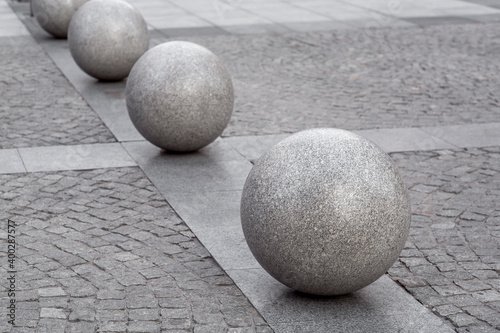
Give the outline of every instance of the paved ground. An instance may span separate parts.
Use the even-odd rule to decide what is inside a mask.
[[[405,136],[385,129],[403,127],[409,142],[430,133],[446,142],[418,143],[402,150],[388,148],[409,187],[413,208],[412,227],[407,247],[388,275],[457,332],[500,332],[500,154],[497,132],[483,139],[449,146],[450,141],[443,126],[477,124],[497,128],[500,110],[498,73],[500,69],[499,4],[491,0],[459,1],[348,1],[238,1],[161,0],[134,2],[151,25],[152,45],[177,37],[207,46],[223,60],[233,76],[236,94],[235,114],[223,135],[250,161],[256,157],[248,142],[264,140],[254,135],[289,133],[305,128],[327,126],[356,130],[381,128],[386,138]],[[61,63],[55,63],[31,37],[2,0],[0,7],[0,116],[0,220],[14,219],[18,224],[17,281],[18,327],[11,329],[6,320],[0,320],[1,332],[271,332],[266,311],[257,312],[246,297],[259,306],[258,290],[241,292],[224,270],[228,262],[216,262],[181,218],[173,207],[199,207],[184,194],[166,202],[166,185],[140,170],[117,142],[108,147],[99,144],[116,142],[116,133],[101,120],[102,116],[61,73]],[[103,148],[96,161],[112,148],[118,165],[88,163],[97,149]],[[277,332],[321,330],[319,326],[285,326],[270,321]],[[7,280],[2,278],[2,318],[6,312]],[[123,145],[144,170],[146,165],[133,152],[133,143]],[[82,169],[94,169],[87,171],[32,172],[39,170]],[[26,4],[14,4],[20,14],[29,12]],[[242,177],[247,167],[230,164]],[[407,327],[407,332],[419,332],[419,325]],[[456,127],[456,136],[470,127]],[[6,253],[2,249],[0,259],[6,264]],[[5,264],[1,264],[2,277],[7,276]],[[71,156],[74,152],[81,160],[73,161]],[[34,150],[28,147],[43,147],[48,150]],[[216,183],[222,190],[227,182]],[[8,165],[15,158],[17,166]]]
[[[14,174],[0,176],[0,199],[2,203],[1,220],[13,219],[18,225],[17,278],[17,328],[9,332],[155,332],[160,330],[170,332],[190,331],[199,332],[271,332],[268,327],[240,291],[215,262],[138,167],[75,172]],[[7,332],[9,327],[5,319],[7,308],[2,305],[0,325],[1,332]],[[6,280],[2,279],[2,287],[7,288]],[[2,277],[7,274],[2,265]]]
[[[399,127],[415,127],[496,122],[498,117],[500,82],[495,74],[500,71],[500,64],[496,58],[500,47],[499,24],[472,25],[445,25],[420,28],[380,29],[368,35],[358,30],[340,30],[332,32],[286,33],[281,35],[194,37],[183,38],[203,45],[212,50],[227,64],[234,80],[236,95],[235,113],[223,136],[266,134],[297,131],[303,129],[323,126],[345,128],[350,130]],[[152,40],[154,44],[169,40],[160,38]]]
[[[97,116],[69,83],[50,59],[44,55],[40,46],[30,37],[0,37],[0,91],[2,98],[2,103],[0,107],[0,117],[2,121],[0,128],[0,149],[40,146],[66,145],[88,143],[94,143],[115,142],[114,137]]]
[[[389,275],[401,284],[421,302],[451,322],[458,328],[457,332],[491,332],[500,331],[500,194],[500,147],[489,148],[391,154],[409,187],[413,207],[412,228],[406,249],[402,252],[399,262],[389,271]]]

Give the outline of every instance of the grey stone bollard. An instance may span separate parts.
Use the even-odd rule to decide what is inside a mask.
[[[72,17],[79,7],[89,0],[31,0],[31,9],[40,26],[46,31],[57,38],[67,38],[68,28]]]
[[[133,6],[122,0],[91,0],[83,5],[74,15],[68,30],[68,40],[71,53],[78,66],[89,75],[104,81],[115,81],[120,80],[128,76],[133,65],[149,49],[149,35],[146,23],[142,16]]]
[[[233,87],[230,75],[221,62],[212,52],[199,45],[188,42],[175,41],[161,44],[153,48],[144,54],[134,66],[127,81],[126,94],[127,107],[131,120],[139,132],[149,141],[155,145],[168,151],[185,152],[195,151],[213,142],[223,131],[227,125],[232,114],[234,103]]]
[[[351,132],[335,129],[314,129],[300,132],[282,141],[268,151],[256,162],[245,183],[241,204],[241,220],[244,234],[250,249],[263,268],[276,279],[291,288],[306,293],[320,295],[342,295],[361,289],[379,278],[394,264],[405,244],[409,231],[411,212],[407,191],[396,167],[388,155],[371,142]]]

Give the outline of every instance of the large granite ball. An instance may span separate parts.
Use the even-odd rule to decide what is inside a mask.
[[[403,248],[409,232],[411,211],[406,188],[395,166],[388,155],[371,142],[351,132],[335,129],[316,129],[299,132],[282,141],[272,148],[257,161],[246,180],[241,201],[241,218],[244,234],[250,249],[258,261],[267,272],[279,281],[295,290],[316,295],[338,295],[350,293],[364,287],[378,279],[394,264]]]
[[[134,66],[127,81],[126,94],[126,103],[131,120],[139,132],[149,141],[155,145],[168,151],[185,152],[195,151],[213,142],[223,132],[229,121],[234,107],[234,98],[232,82],[229,74],[221,62],[212,52],[201,46],[193,43],[176,41],[161,44],[153,48],[144,54]]]
[[[43,29],[52,35],[57,38],[67,38],[68,28],[72,17],[79,7],[89,0],[31,0],[31,3],[33,14]]]
[[[71,53],[78,66],[89,75],[101,80],[108,81],[120,80],[129,75],[131,69],[135,63],[149,48],[149,36],[146,23],[141,14],[127,2],[120,0],[93,0],[86,3],[76,12],[71,21],[68,32],[68,40]]]

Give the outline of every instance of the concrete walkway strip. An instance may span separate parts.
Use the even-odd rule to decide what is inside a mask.
[[[379,129],[355,131],[354,132],[370,140],[379,146],[383,150],[388,153],[396,152],[415,151],[450,149],[456,149],[457,146],[444,141],[437,137],[425,132],[418,128],[391,128],[389,129]]]
[[[293,291],[279,283],[261,269],[251,270],[229,270],[228,273],[233,280],[240,281],[238,285],[249,299],[258,301],[254,305],[268,322],[276,333],[305,332],[323,333],[338,332],[359,333],[364,332],[417,332],[421,333],[430,332],[448,333],[454,332],[447,324],[424,307],[402,288],[385,275],[370,285],[352,294],[335,297],[315,297],[302,294]]]
[[[68,146],[35,147],[31,148],[19,148],[19,153],[26,168],[27,172],[55,171],[70,170],[85,170],[103,168],[122,167],[137,166],[135,162],[128,154],[119,143],[111,143],[107,144],[78,145]]]
[[[26,168],[25,168],[22,160],[17,149],[5,149],[0,151],[0,174],[17,173],[22,173],[26,172]]]
[[[420,332],[453,332],[445,324],[389,278],[384,277],[367,288],[346,297],[318,299],[306,297],[292,291],[270,277],[260,266],[253,257],[247,245],[241,228],[239,208],[242,188],[252,164],[234,149],[224,140],[220,140],[194,154],[168,154],[146,142],[130,142],[123,145],[174,209],[223,268],[277,333],[310,331],[319,332],[345,331],[354,332],[394,332],[417,326]],[[254,145],[249,145],[251,153],[255,154]],[[268,138],[268,144],[272,144],[276,138]]]
[[[422,131],[449,143],[462,148],[486,147],[493,146],[500,146],[500,123],[489,123],[487,124],[480,124],[460,125],[436,127],[429,127],[421,128]]]
[[[0,37],[30,36],[30,35],[23,23],[19,20],[6,1],[0,1],[0,22],[2,23],[0,26]]]

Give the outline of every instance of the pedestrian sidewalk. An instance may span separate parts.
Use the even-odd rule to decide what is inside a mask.
[[[6,332],[311,332],[495,332],[500,326],[500,249],[499,163],[500,130],[497,73],[500,63],[494,51],[498,41],[499,6],[487,1],[397,1],[160,1],[130,1],[143,13],[150,27],[152,46],[175,38],[198,42],[215,52],[227,66],[234,80],[236,96],[235,113],[222,138],[195,154],[168,155],[144,140],[128,120],[124,99],[125,82],[101,83],[87,76],[73,62],[65,40],[55,40],[39,29],[25,3],[10,3],[31,33],[31,38],[17,19],[3,25],[0,85],[2,127],[0,131],[0,218],[18,222],[18,328],[12,328],[1,320],[0,329]],[[253,162],[268,148],[294,131],[312,127],[339,127],[352,130],[374,141],[392,156],[409,188],[413,209],[411,234],[400,259],[386,275],[365,289],[344,297],[318,298],[298,294],[279,284],[260,268],[247,247],[239,222],[239,201],[243,184]],[[9,7],[0,7],[0,14],[15,18]],[[1,302],[9,301],[3,292]]]

